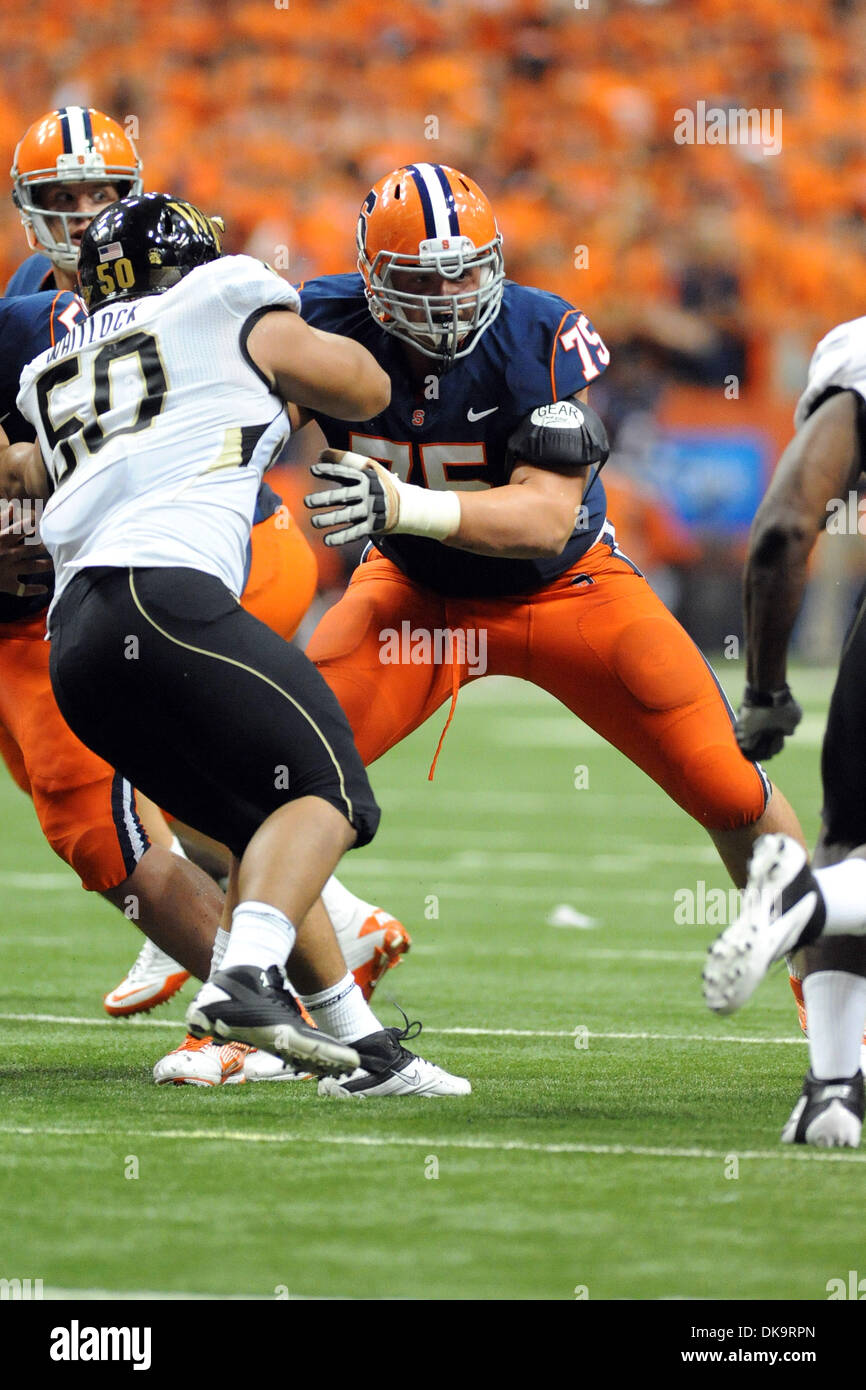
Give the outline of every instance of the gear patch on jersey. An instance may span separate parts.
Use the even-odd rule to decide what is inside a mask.
[[[519,461],[550,471],[570,476],[591,465],[602,466],[609,456],[610,448],[604,424],[596,412],[586,403],[571,398],[536,407],[518,426],[508,438],[506,464],[509,475]]]

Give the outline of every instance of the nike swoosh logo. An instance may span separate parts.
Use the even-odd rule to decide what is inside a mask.
[[[500,407],[493,407],[476,413],[471,406],[467,412],[467,419],[471,422],[475,422],[498,410]]]
[[[126,991],[122,994],[115,994],[113,998],[113,1003],[119,1003],[126,999],[147,988],[146,984],[141,986],[137,986]],[[175,972],[165,977],[166,980],[175,978],[179,972]]]

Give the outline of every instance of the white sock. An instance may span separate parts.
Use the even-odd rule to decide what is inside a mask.
[[[373,1013],[351,974],[347,972],[341,980],[331,987],[313,994],[299,996],[316,1023],[322,1030],[341,1041],[351,1042],[382,1030],[382,1025]]]
[[[827,918],[823,931],[823,935],[866,935],[866,860],[859,858],[850,858],[836,864],[813,871],[826,904]]]
[[[171,845],[170,848],[172,853],[184,859],[189,859],[181,843],[176,835],[172,835]]]
[[[221,968],[230,939],[230,933],[221,927],[217,929],[213,947],[212,954],[210,973],[212,975]]]
[[[351,892],[332,875],[325,884],[321,894],[324,905],[336,933],[348,932],[354,927],[356,931],[361,927],[366,919],[376,911],[375,906],[359,898]]]
[[[810,1056],[812,1072],[820,1080],[850,1077],[861,1069],[861,1045],[866,1017],[866,978],[845,972],[828,970],[812,973],[802,982],[807,1014]]]
[[[275,964],[283,968],[295,944],[296,929],[285,914],[271,904],[246,900],[237,906],[232,915],[232,926],[221,968],[226,970],[239,966],[250,965],[265,969]]]

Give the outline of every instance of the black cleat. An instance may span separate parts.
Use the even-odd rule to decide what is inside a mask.
[[[808,1144],[820,1147],[855,1147],[859,1146],[865,1105],[863,1073],[859,1071],[851,1077],[826,1080],[816,1079],[810,1070],[806,1075],[802,1093],[782,1132],[782,1143]]]
[[[211,1035],[218,1041],[235,1040],[274,1053],[290,1063],[302,1062],[304,1070],[319,1076],[339,1076],[359,1066],[359,1052],[306,1023],[279,967],[273,965],[266,971],[254,966],[240,966],[218,972],[203,985],[189,1006],[186,1017],[187,1029],[196,1037]]]
[[[375,1033],[355,1042],[354,1046],[360,1055],[360,1067],[351,1075],[338,1080],[330,1078],[319,1082],[319,1094],[348,1098],[363,1098],[368,1096],[413,1095],[428,1097],[465,1095],[471,1093],[471,1086],[468,1080],[454,1075],[414,1054],[402,1045],[404,1040],[420,1032],[420,1023],[400,1029],[392,1027]]]

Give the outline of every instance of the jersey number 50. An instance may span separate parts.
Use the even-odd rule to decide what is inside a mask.
[[[61,471],[54,470],[56,484],[69,475],[84,455],[97,453],[112,439],[124,433],[135,433],[146,428],[162,410],[168,384],[156,341],[152,334],[140,330],[103,346],[92,359],[91,409],[87,412],[91,417],[88,423],[75,412],[57,421],[52,414],[52,393],[81,376],[82,362],[81,356],[73,355],[50,368],[39,377],[36,386],[38,407],[42,425],[51,454],[58,451],[67,466]],[[140,395],[130,403],[131,420],[106,431],[100,419],[114,407],[111,368],[126,359],[135,359],[139,375]]]

